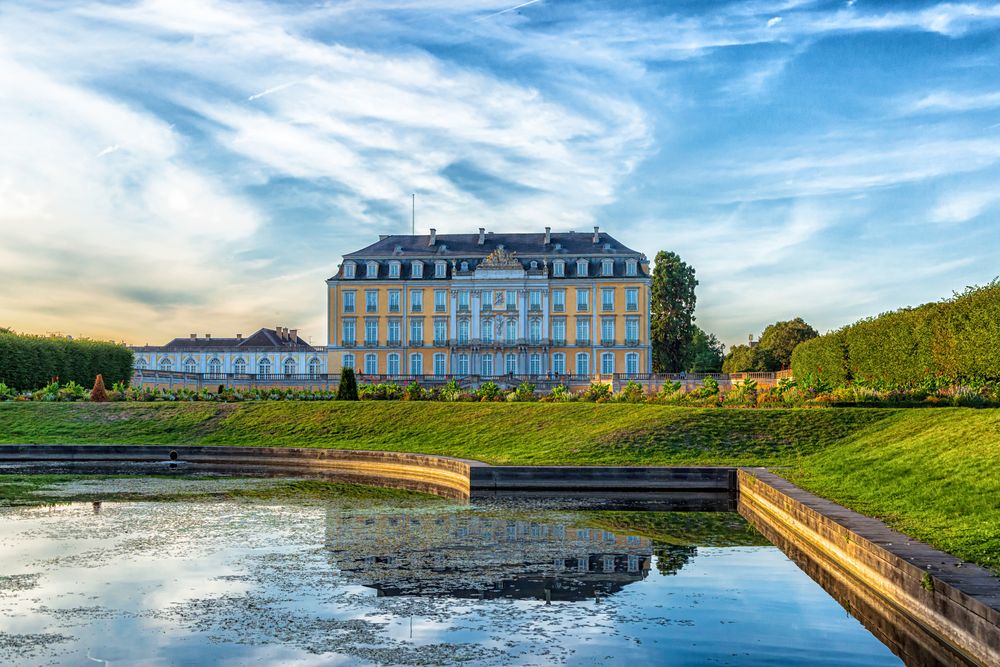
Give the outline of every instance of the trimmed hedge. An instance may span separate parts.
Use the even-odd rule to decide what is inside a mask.
[[[19,390],[32,390],[46,386],[55,377],[62,383],[75,382],[86,387],[92,386],[97,375],[101,374],[111,382],[128,382],[132,376],[133,354],[125,345],[83,339],[75,340],[58,337],[48,337],[18,334],[0,328],[0,382]]]
[[[863,320],[797,346],[791,359],[795,378],[805,378],[811,374],[835,385],[853,381],[878,386],[913,386],[933,379],[962,383],[1000,382],[1000,281],[988,285],[970,288],[949,300],[900,310]]]

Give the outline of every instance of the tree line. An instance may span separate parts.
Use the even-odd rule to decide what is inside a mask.
[[[56,380],[63,384],[73,382],[85,386],[91,386],[95,381],[96,376],[100,374],[110,382],[128,383],[132,374],[134,354],[124,345],[86,339],[75,340],[65,337],[18,334],[9,329],[0,328],[0,383],[17,390],[32,390],[43,387]]]

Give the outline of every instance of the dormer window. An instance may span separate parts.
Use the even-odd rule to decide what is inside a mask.
[[[447,266],[446,262],[442,261],[436,261],[435,264],[435,278],[446,278]]]
[[[356,266],[354,262],[344,262],[344,269],[343,274],[345,279],[355,279],[355,274]]]
[[[400,278],[400,269],[401,265],[399,261],[390,261],[389,266],[389,278]]]
[[[602,276],[613,276],[613,260],[609,259],[603,259],[601,266],[601,272]]]
[[[562,260],[557,260],[553,262],[553,277],[565,277],[565,262]]]
[[[634,259],[628,259],[626,262],[626,276],[637,276],[637,261]]]
[[[588,276],[588,260],[584,259],[578,259],[576,264],[577,274],[579,276]]]
[[[411,278],[423,278],[423,263],[420,261],[414,261],[411,265]]]
[[[460,270],[463,272],[467,272],[469,269],[469,265],[468,261],[462,261],[460,265]]]
[[[537,270],[538,266],[538,265],[537,261],[532,260],[529,265],[531,270]]]
[[[377,278],[378,274],[378,263],[374,261],[368,261],[366,264],[366,278]]]

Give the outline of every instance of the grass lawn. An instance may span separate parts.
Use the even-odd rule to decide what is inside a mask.
[[[72,403],[0,403],[0,443],[109,443],[326,447],[421,452],[471,458],[497,464],[766,465],[805,488],[886,522],[899,530],[966,559],[1000,571],[1000,410],[863,408],[763,410],[705,409],[649,405],[566,403],[487,404],[411,402],[264,402],[229,404],[204,403],[106,404]]]

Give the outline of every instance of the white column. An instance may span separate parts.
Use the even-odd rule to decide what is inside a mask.
[[[480,326],[481,298],[481,290],[475,288],[471,293],[471,316],[470,337],[474,340],[481,338]]]

